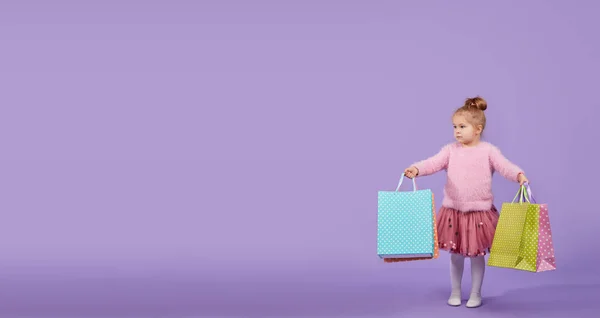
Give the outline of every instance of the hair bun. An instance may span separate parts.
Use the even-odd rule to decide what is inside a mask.
[[[471,107],[476,108],[482,111],[485,111],[487,108],[487,102],[482,98],[478,96],[476,97],[466,99],[464,107]]]

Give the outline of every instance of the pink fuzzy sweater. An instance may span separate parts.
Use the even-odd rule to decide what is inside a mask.
[[[473,211],[485,211],[491,209],[493,203],[492,184],[492,174],[496,171],[509,180],[517,182],[519,173],[523,171],[503,156],[498,148],[489,143],[481,141],[478,145],[471,147],[466,147],[457,142],[446,145],[434,156],[414,164],[419,170],[419,177],[427,176],[442,170],[447,170],[447,181],[444,188],[443,206],[464,212]]]

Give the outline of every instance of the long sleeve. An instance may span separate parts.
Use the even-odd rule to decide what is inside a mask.
[[[413,164],[419,171],[417,176],[425,176],[433,174],[447,168],[450,152],[450,146],[446,145],[436,154],[426,159]]]
[[[518,182],[518,175],[524,171],[519,167],[507,159],[496,146],[492,146],[490,153],[490,162],[494,170],[501,174],[505,178],[511,181]]]

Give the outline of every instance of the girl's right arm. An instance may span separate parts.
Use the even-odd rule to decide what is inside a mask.
[[[450,149],[450,145],[446,145],[436,154],[424,160],[418,162],[412,165],[414,167],[418,169],[418,176],[425,176],[433,174],[447,168],[449,160]]]

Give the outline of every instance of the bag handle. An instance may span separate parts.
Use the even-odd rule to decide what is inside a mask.
[[[515,203],[515,201],[520,195],[519,203],[523,203],[524,193],[526,190],[524,186],[520,186],[520,187],[517,193],[513,199],[511,203]],[[525,196],[526,201],[529,203],[528,196]]]
[[[526,190],[530,199],[533,203],[537,203],[533,196],[533,194],[530,186],[528,182],[525,182],[524,186],[525,184],[526,186]]]
[[[515,203],[515,201],[520,194],[520,198],[519,203],[523,203],[523,199],[524,199],[528,202],[526,203],[532,203],[533,201],[534,205],[536,202],[531,192],[531,188],[528,183],[523,184],[525,185],[520,186],[519,190],[513,199],[512,203]]]
[[[401,185],[403,181],[405,175],[403,172],[402,174],[397,187],[396,190],[397,191],[399,191]],[[413,187],[413,191],[415,191],[417,190],[415,178],[412,178]]]

